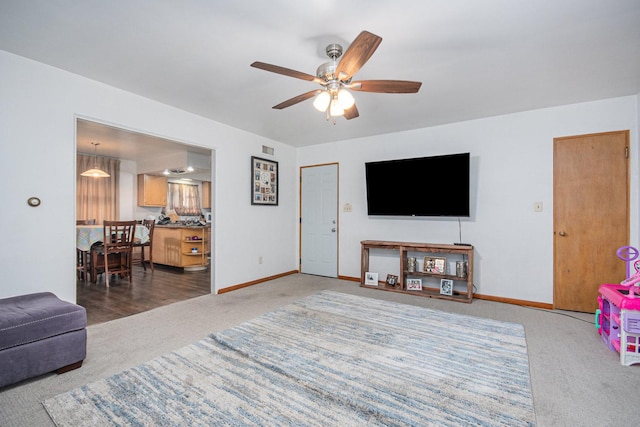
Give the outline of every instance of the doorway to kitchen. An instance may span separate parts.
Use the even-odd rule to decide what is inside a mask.
[[[134,265],[131,285],[128,280],[117,280],[107,289],[102,278],[95,283],[78,276],[76,303],[86,308],[89,325],[116,319],[180,301],[212,293],[214,261],[214,222],[206,223],[213,218],[215,185],[214,178],[215,150],[99,122],[92,119],[76,118],[76,152],[78,156],[95,156],[95,143],[99,143],[98,156],[119,160],[119,170],[115,195],[117,208],[114,220],[129,220],[158,219],[164,217],[166,207],[162,204],[149,205],[138,200],[138,186],[139,176],[163,177],[169,182],[198,188],[201,212],[191,212],[179,218],[185,223],[191,224],[201,219],[206,222],[205,230],[211,227],[207,254],[203,258],[203,268],[186,269],[179,266],[155,263],[153,272],[148,265],[146,270],[140,265]],[[77,197],[76,210],[80,216],[79,202]],[[77,216],[76,220],[92,219]],[[101,203],[91,198],[89,203]],[[77,193],[82,187],[76,186]],[[154,240],[158,237],[154,231]]]

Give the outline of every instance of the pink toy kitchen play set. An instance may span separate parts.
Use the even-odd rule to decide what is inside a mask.
[[[604,284],[600,286],[598,300],[599,308],[596,312],[596,326],[600,335],[607,346],[620,354],[620,364],[627,366],[640,363],[640,260],[633,262],[638,256],[639,250],[630,246],[625,246],[618,249],[617,254],[620,259],[627,262],[627,278],[619,284]],[[634,274],[630,272],[632,264],[635,270]]]

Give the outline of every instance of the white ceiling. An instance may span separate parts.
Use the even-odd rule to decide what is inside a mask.
[[[77,152],[119,159],[132,160],[137,163],[138,173],[162,174],[165,169],[183,169],[191,165],[186,162],[187,153],[195,153],[197,157],[201,155],[210,156],[206,167],[201,166],[203,162],[197,162],[199,166],[190,173],[169,173],[170,178],[183,178],[188,177],[194,179],[211,180],[211,150],[170,140],[84,119],[77,119],[76,130]]]
[[[382,134],[534,109],[628,95],[640,93],[640,0],[411,0],[325,1],[308,2],[289,0],[106,0],[1,0],[0,5],[0,49],[58,67],[265,137],[297,146]],[[249,67],[253,61],[262,61],[311,74],[328,59],[323,51],[329,43],[340,43],[345,48],[364,29],[383,37],[382,45],[356,75],[358,79],[393,79],[422,81],[422,87],[418,94],[394,94],[354,93],[361,117],[348,121],[340,117],[334,125],[306,101],[283,110],[272,110],[273,105],[317,87],[313,83]]]

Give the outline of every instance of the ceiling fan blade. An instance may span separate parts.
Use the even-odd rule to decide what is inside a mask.
[[[313,97],[322,90],[317,89],[297,96],[287,100],[279,104],[272,107],[274,109],[282,109],[286,108]]]
[[[353,106],[344,111],[344,117],[348,120],[359,117],[359,113],[355,104]]]
[[[367,92],[388,93],[416,93],[420,88],[422,83],[420,82],[396,80],[365,80],[353,82],[348,86],[351,90]]]
[[[342,57],[335,71],[335,76],[340,80],[344,81],[350,78],[364,65],[373,54],[383,39],[376,35],[366,31],[362,31],[356,38],[348,48]]]
[[[256,68],[272,72],[283,75],[300,79],[320,83],[324,81],[316,77],[309,74],[290,69],[283,67],[265,63],[256,61],[249,66]]]

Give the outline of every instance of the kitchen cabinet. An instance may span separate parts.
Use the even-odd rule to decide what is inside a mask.
[[[205,209],[211,209],[211,182],[207,181],[203,181],[202,184],[202,208]]]
[[[165,207],[167,203],[168,181],[166,177],[143,174],[138,174],[138,181],[137,191],[138,201],[138,206],[153,207]]]
[[[156,225],[152,245],[154,264],[162,264],[177,267],[182,267],[187,271],[192,270],[192,271],[205,269],[208,265],[210,249],[210,236],[211,228],[207,226],[197,226],[199,227],[173,225],[163,226]]]

